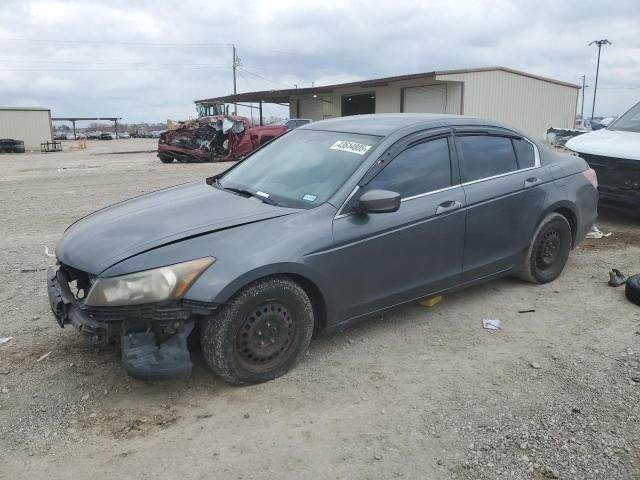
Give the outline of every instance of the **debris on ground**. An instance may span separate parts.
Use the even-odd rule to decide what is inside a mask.
[[[40,362],[44,360],[49,357],[49,355],[53,352],[49,351],[41,356],[35,361]]]
[[[533,313],[537,311],[534,309],[526,309],[524,310],[519,310],[518,313],[520,314],[529,313]]]
[[[437,296],[425,300],[420,302],[419,302],[422,306],[430,308],[441,302],[442,298],[442,296]]]
[[[483,319],[482,321],[483,327],[484,329],[495,330],[501,330],[501,321],[497,319]]]
[[[0,337],[0,345],[7,343],[11,340],[12,340],[13,337]]]
[[[597,226],[593,225],[590,231],[586,234],[585,238],[590,239],[598,239],[611,236],[614,233],[610,232],[605,233],[600,230]]]
[[[636,304],[640,306],[640,274],[636,274],[629,277],[626,282],[625,295],[629,301]]]
[[[610,278],[609,277],[608,285],[612,287],[618,287],[624,285],[627,281],[627,279],[625,275],[618,270],[613,268],[609,274]]]

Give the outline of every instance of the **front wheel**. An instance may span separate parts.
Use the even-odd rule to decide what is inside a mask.
[[[309,345],[313,330],[314,318],[312,305],[304,290],[296,283],[285,278],[274,277],[257,281],[243,289],[226,304],[214,312],[210,318],[202,323],[201,342],[205,359],[212,370],[229,383],[243,385],[260,383],[281,376],[292,368],[301,358]]]
[[[168,163],[172,163],[174,160],[174,158],[170,156],[163,155],[159,156],[161,162],[166,164]]]
[[[524,280],[534,283],[544,284],[555,280],[562,272],[568,259],[572,242],[572,236],[570,224],[564,216],[558,213],[552,213],[543,219],[535,232],[531,243],[518,276]]]

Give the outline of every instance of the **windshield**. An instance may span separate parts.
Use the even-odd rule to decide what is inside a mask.
[[[222,188],[244,190],[271,200],[282,206],[301,208],[312,208],[328,200],[351,175],[380,141],[380,137],[336,132],[309,130],[305,129],[293,131],[273,141],[263,148],[257,151],[236,167],[221,177],[219,183]]]
[[[609,126],[607,130],[620,131],[628,131],[633,132],[640,133],[640,102],[639,102]]]

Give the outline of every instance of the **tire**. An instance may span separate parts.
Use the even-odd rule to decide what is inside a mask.
[[[628,278],[625,287],[625,295],[629,301],[636,304],[640,306],[640,274],[636,274]]]
[[[167,156],[161,155],[163,156],[159,156],[160,159],[162,163],[168,164],[169,163],[173,163],[174,159],[173,157]]]
[[[244,288],[201,325],[201,343],[204,356],[210,368],[227,382],[236,385],[245,385],[261,383],[278,377],[289,371],[303,356],[310,342],[314,325],[313,307],[304,290],[296,283],[285,278],[274,277],[257,281]]]
[[[564,216],[558,213],[551,213],[544,218],[535,232],[520,270],[518,277],[528,282],[540,284],[548,283],[556,279],[563,271],[571,250],[572,236],[570,224]]]

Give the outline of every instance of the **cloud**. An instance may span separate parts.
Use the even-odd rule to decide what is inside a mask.
[[[376,0],[347,2],[328,0],[321,2],[300,0],[225,2],[151,0],[145,1],[112,0],[108,2],[68,1],[26,1],[10,0],[0,3],[0,62],[0,105],[42,105],[51,107],[55,116],[122,116],[124,121],[158,121],[195,115],[193,100],[227,94],[232,91],[231,43],[235,43],[242,61],[238,76],[238,91],[310,86],[392,75],[455,68],[502,65],[579,84],[584,73],[588,84],[594,85],[596,48],[586,46],[592,39],[609,38],[615,44],[603,48],[596,114],[620,114],[640,99],[640,14],[635,0],[608,1],[584,0],[579,3],[529,0],[405,1]],[[266,112],[287,115],[284,107],[270,106]],[[585,108],[590,110],[593,87],[586,92]]]

